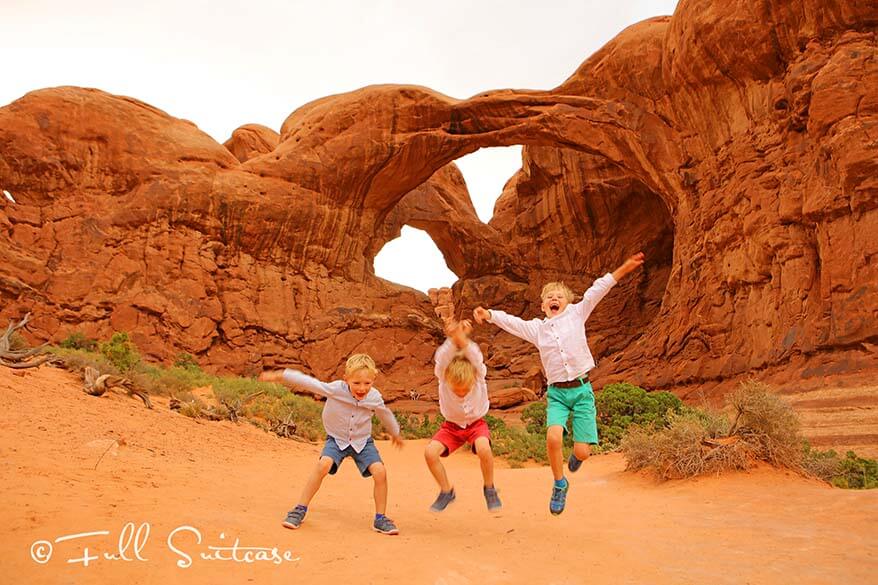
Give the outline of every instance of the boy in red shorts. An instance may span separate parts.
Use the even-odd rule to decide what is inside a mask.
[[[481,352],[477,344],[468,338],[472,328],[469,321],[455,322],[450,320],[446,327],[447,340],[437,349],[435,356],[435,374],[439,380],[439,396],[440,412],[446,420],[425,448],[425,458],[429,469],[442,490],[430,510],[437,512],[443,511],[457,497],[439,458],[447,456],[465,443],[471,443],[474,452],[478,455],[484,480],[484,496],[489,511],[499,510],[502,505],[493,482],[493,458],[490,442],[490,432],[484,417],[490,408],[485,377],[487,372]]]

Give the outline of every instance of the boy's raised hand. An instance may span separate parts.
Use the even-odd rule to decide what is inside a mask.
[[[467,320],[461,321],[450,321],[446,323],[445,331],[447,336],[460,348],[464,348],[468,341],[468,337],[472,330],[472,326],[471,322]]]
[[[486,321],[490,318],[490,311],[480,306],[473,310],[474,317],[477,323],[481,324]]]
[[[392,442],[392,443],[396,448],[401,449],[404,447],[404,441],[401,436],[395,436],[391,438]]]
[[[623,278],[628,274],[643,265],[645,258],[644,252],[638,252],[630,257],[612,273],[614,278],[617,282]]]

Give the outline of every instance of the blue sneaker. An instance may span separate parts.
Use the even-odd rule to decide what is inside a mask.
[[[566,500],[567,492],[569,488],[569,481],[565,480],[565,484],[563,488],[561,487],[553,486],[552,494],[549,505],[550,511],[553,515],[559,515],[564,511]]]
[[[453,488],[448,492],[440,492],[433,504],[431,505],[430,510],[434,512],[440,512],[446,509],[447,506],[457,498]]]
[[[387,517],[383,515],[377,518],[376,518],[373,524],[373,529],[380,533],[388,535],[396,535],[400,532],[393,521]]]
[[[574,473],[579,470],[583,462],[583,460],[578,459],[572,452],[568,460],[568,468],[571,473]]]
[[[484,487],[483,490],[488,510],[491,511],[499,510],[502,506],[501,500],[499,498],[497,491],[495,487]]]
[[[293,510],[289,511],[285,520],[281,523],[285,528],[295,529],[299,528],[303,521],[308,509],[298,504]]]

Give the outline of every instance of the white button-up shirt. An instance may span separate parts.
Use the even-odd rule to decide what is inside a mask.
[[[470,340],[467,346],[462,350],[458,350],[456,345],[448,338],[437,350],[434,357],[435,361],[434,372],[439,381],[439,398],[440,412],[445,419],[461,427],[466,427],[484,417],[489,409],[489,402],[486,375],[487,371],[482,354],[477,344]],[[450,385],[444,379],[445,370],[455,356],[459,352],[475,367],[476,375],[474,386],[466,396],[460,397],[456,395]]]
[[[562,313],[552,318],[534,319],[527,321],[492,308],[490,321],[504,330],[537,346],[545,373],[549,384],[572,380],[585,375],[596,365],[588,346],[584,324],[597,304],[617,282],[612,275],[608,273],[593,283],[580,302],[568,305]]]
[[[285,369],[283,373],[284,382],[327,398],[322,415],[323,424],[328,435],[333,438],[341,451],[351,445],[357,453],[361,452],[372,433],[372,413],[376,415],[390,434],[399,437],[400,430],[397,420],[391,411],[387,408],[379,391],[373,387],[362,400],[357,400],[351,392],[347,383],[341,380],[325,383],[294,369]]]

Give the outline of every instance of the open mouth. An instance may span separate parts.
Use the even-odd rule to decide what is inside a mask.
[[[556,312],[560,310],[560,303],[558,302],[552,302],[549,304],[549,308],[551,312]]]

